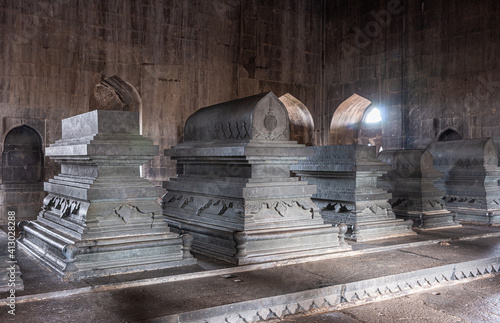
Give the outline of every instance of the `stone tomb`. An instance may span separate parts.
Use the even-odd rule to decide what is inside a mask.
[[[317,186],[317,192],[312,197],[314,202],[320,207],[322,216],[329,223],[345,223],[350,227],[346,238],[356,241],[363,241],[374,240],[413,234],[411,220],[397,219],[388,201],[391,197],[390,193],[381,188],[377,187],[377,179],[388,171],[389,166],[377,160],[375,146],[353,145],[339,145],[315,147],[308,147],[312,156],[290,168],[304,180]]]
[[[183,172],[163,185],[168,191],[163,198],[163,210],[167,223],[179,232],[188,232],[194,236],[193,250],[234,264],[243,264],[311,256],[324,256],[350,248],[342,241],[346,226],[336,227],[325,223],[311,197],[317,188],[290,176],[290,165],[304,158],[309,151],[305,146],[289,140],[289,118],[283,103],[271,92],[199,109],[187,119],[184,130],[184,142],[164,152],[175,159]]]
[[[48,194],[44,201],[42,209],[35,221],[23,221],[18,224],[21,231],[19,244],[62,277],[70,280],[89,277],[166,268],[196,263],[189,251],[192,238],[188,235],[181,237],[170,231],[162,216],[160,206],[155,199],[162,194],[160,189],[140,177],[140,166],[156,154],[158,147],[139,134],[139,117],[137,112],[111,111],[95,111],[62,120],[62,139],[46,149],[46,154],[61,164],[61,173],[45,184],[45,190]]]
[[[444,178],[438,181],[436,185],[445,192],[445,200],[448,210],[455,213],[459,222],[491,225],[492,224],[500,224],[500,189],[499,185],[500,175],[500,170],[498,163],[497,151],[493,141],[488,138],[479,139],[446,141],[432,143],[429,148],[434,160],[434,167],[444,174]]]
[[[454,226],[461,226],[455,222],[454,215],[447,210],[446,205],[443,199],[445,193],[434,186],[434,182],[443,177],[443,174],[433,168],[433,157],[427,150],[419,149],[410,149],[408,150],[386,150],[379,153],[378,159],[392,167],[383,178],[384,185],[392,194],[392,198],[390,201],[394,213],[400,218],[413,220],[414,226],[423,229],[430,229]]]

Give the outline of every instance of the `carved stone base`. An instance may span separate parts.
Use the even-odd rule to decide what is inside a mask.
[[[345,239],[359,242],[384,239],[415,234],[411,229],[413,222],[409,220],[398,219],[393,216],[389,216],[379,215],[374,216],[374,214],[370,215],[366,209],[363,216],[356,216],[355,213],[350,211],[338,213],[334,211],[323,209],[321,213],[326,223],[338,224],[339,223],[345,223],[348,228]]]
[[[424,200],[424,201],[416,199],[411,200],[407,199],[393,199],[389,201],[392,205],[394,213],[396,214],[398,218],[413,220],[413,227],[421,229],[431,229],[455,227],[460,227],[461,225],[457,221],[455,217],[455,213],[450,211],[444,207],[444,202],[442,199]],[[418,202],[419,205],[415,206]]]
[[[455,221],[455,217],[454,214],[447,210],[434,211],[422,212],[398,212],[394,210],[399,218],[408,219],[413,221],[413,226],[417,228],[424,229],[433,229],[455,227],[460,227],[461,225]]]
[[[168,227],[161,219],[160,207],[153,201],[127,201],[140,206],[109,202],[93,203],[91,212],[87,209],[90,203],[73,201],[50,194],[46,199],[46,203],[37,221],[23,221],[18,224],[22,234],[17,244],[40,260],[45,265],[56,273],[64,280],[72,280],[148,270],[153,270],[195,264],[196,261],[189,252],[193,237],[186,235],[181,237],[169,231]],[[85,228],[75,224],[74,217],[58,217],[68,209],[68,215],[77,216],[80,209],[85,208],[85,215],[92,221],[87,221]],[[96,216],[92,210],[113,210]],[[54,212],[54,208],[60,205],[59,213]]]
[[[344,235],[347,230],[346,226],[335,227],[330,225],[320,225],[303,229],[250,230],[234,232],[210,229],[205,227],[177,222],[167,218],[169,224],[174,232],[183,233],[187,232],[194,237],[193,251],[234,264],[239,265],[308,257],[328,256],[335,252],[352,250],[344,240]]]
[[[450,211],[456,212],[457,216],[457,220],[462,223],[484,225],[500,225],[500,210],[498,209],[479,210],[475,209],[459,208],[450,208]]]
[[[329,224],[325,224],[315,204],[310,199],[302,198],[291,200],[285,199],[276,201],[272,200],[252,200],[245,203],[243,199],[235,198],[199,195],[191,193],[181,194],[169,191],[163,198],[163,211],[170,215],[164,218],[175,233],[188,233],[194,237],[193,251],[238,265],[288,259],[300,257],[325,255],[351,249],[344,241],[344,236],[347,226],[336,227]],[[307,184],[298,181],[295,188],[300,187],[306,188]],[[206,183],[200,183],[199,188],[203,187]],[[245,223],[238,223],[244,217]],[[181,180],[186,184],[185,178]]]
[[[26,230],[26,238],[18,244],[56,273],[64,280],[75,280],[85,278],[152,270],[196,264],[195,258],[185,259],[181,258],[183,251],[177,246],[191,239],[187,236],[180,238],[167,239],[162,235],[152,235],[148,237],[135,237],[131,239],[112,239],[103,245],[80,247],[92,243],[91,241],[80,241],[64,245],[60,248],[61,244],[67,241],[57,239],[56,235],[43,235],[40,230],[44,229],[31,222],[28,230],[25,223],[21,227]],[[75,265],[76,259],[70,258],[78,254],[78,261]]]
[[[392,220],[383,220],[365,221],[358,223],[353,226],[351,234],[347,234],[345,238],[358,242],[369,241],[386,239],[410,235],[415,233],[411,231],[411,220],[394,219]]]

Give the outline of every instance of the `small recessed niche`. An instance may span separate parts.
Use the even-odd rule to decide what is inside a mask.
[[[43,162],[42,141],[37,132],[32,128],[23,125],[15,128],[9,131],[4,140],[4,148],[2,154],[2,177],[3,183],[36,183],[42,181]]]

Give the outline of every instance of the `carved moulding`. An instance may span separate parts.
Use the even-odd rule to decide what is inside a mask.
[[[294,258],[298,257],[327,256],[333,253],[350,249],[342,239],[346,230],[325,223],[316,206],[308,196],[313,187],[295,179],[289,180],[285,178],[280,181],[276,178],[272,181],[260,179],[254,182],[236,181],[222,185],[216,181],[222,178],[200,177],[193,178],[188,175],[180,175],[164,184],[168,191],[163,198],[163,213],[167,222],[174,231],[181,233],[188,233],[194,236],[193,250],[218,259],[237,264],[245,264]],[[287,197],[287,190],[294,198]],[[273,200],[268,197],[274,194]]]

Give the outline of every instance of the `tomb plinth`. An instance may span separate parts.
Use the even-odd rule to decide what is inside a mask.
[[[163,210],[167,223],[178,232],[187,232],[194,236],[193,250],[234,264],[243,264],[313,256],[326,256],[349,248],[343,240],[344,226],[336,227],[325,223],[311,197],[317,188],[290,176],[290,165],[304,158],[308,151],[305,146],[289,140],[289,121],[286,109],[273,92],[263,94],[208,107],[199,110],[187,119],[184,130],[184,142],[164,152],[176,160],[182,172],[163,185],[167,191],[163,198]]]
[[[433,158],[429,151],[420,149],[412,149],[410,150],[386,150],[379,153],[378,159],[392,167],[383,177],[383,181],[390,192],[392,192],[392,198],[390,201],[394,213],[400,218],[407,219],[411,219],[416,227],[423,229],[430,229],[457,226],[461,226],[454,220],[454,214],[447,210],[446,205],[443,199],[445,193],[434,186],[434,182],[443,177],[442,173],[434,169],[433,164]]]
[[[306,181],[317,186],[317,193],[313,194],[312,199],[318,205],[325,220],[330,223],[346,223],[349,228],[346,238],[356,241],[366,241],[413,234],[411,220],[397,219],[388,201],[391,197],[390,193],[377,186],[377,179],[388,171],[389,166],[377,160],[375,146],[349,145],[335,145],[331,146],[308,147],[312,155],[305,160],[291,167],[292,171]]]
[[[500,224],[500,188],[498,184],[500,179],[500,170],[498,163],[497,151],[493,141],[487,137],[482,139],[460,140],[437,142],[431,144],[429,150],[434,159],[434,167],[444,174],[444,178],[436,183],[437,187],[445,192],[445,200],[448,210],[455,213],[459,221],[465,223],[484,224],[489,225]]]
[[[42,209],[35,221],[23,221],[19,223],[21,234],[18,243],[64,279],[72,280],[82,278],[165,268],[193,264],[197,261],[188,253],[192,237],[188,236],[180,237],[170,231],[163,219],[160,206],[155,199],[161,195],[161,188],[156,187],[140,176],[140,166],[154,156],[158,149],[151,141],[139,134],[139,118],[137,112],[95,111],[62,120],[62,138],[46,149],[46,155],[61,164],[61,173],[43,185],[48,194],[43,203]]]

